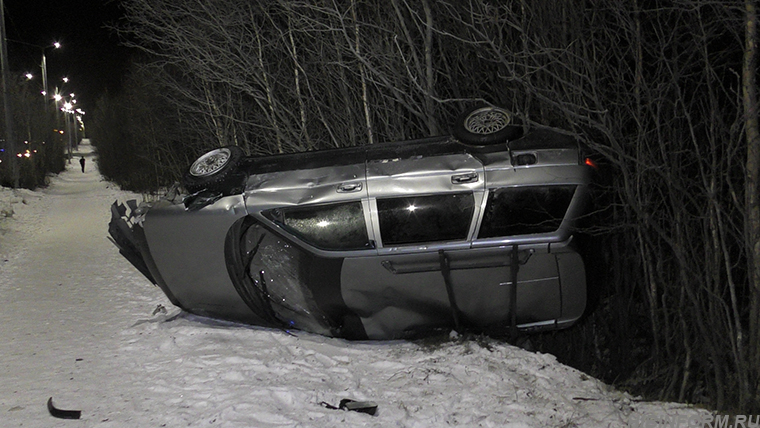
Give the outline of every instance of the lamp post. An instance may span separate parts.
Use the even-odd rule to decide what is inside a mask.
[[[58,49],[62,47],[61,43],[57,42],[54,42],[51,44],[43,46],[29,43],[17,40],[9,40],[9,41],[20,44],[40,49],[41,55],[42,60],[40,65],[42,74],[42,86],[43,84],[42,94],[47,98],[49,93],[48,86],[47,61],[46,56],[46,51],[50,49]]]
[[[38,45],[42,52],[42,61],[41,66],[42,70],[43,90],[43,94],[46,98],[45,107],[48,108],[48,89],[47,66],[45,50],[51,48],[57,49],[61,47],[61,43],[56,42],[51,45],[43,47]]]
[[[78,136],[78,126],[76,112],[75,107],[77,102],[75,98],[73,92],[69,95],[72,97],[71,104],[72,104],[70,114],[71,118],[71,122],[73,137],[74,149],[78,150],[79,139]]]
[[[81,126],[81,135],[82,139],[86,138],[86,130],[84,122],[82,118],[86,113],[81,108],[80,110],[79,108],[75,110],[77,114],[75,117],[77,122],[76,125],[77,132]]]
[[[6,35],[4,8],[4,1],[0,0],[0,73],[2,76],[2,90],[4,102],[6,139],[4,147],[6,156],[11,165],[11,170],[12,188],[19,188],[19,172],[18,165],[15,154],[16,150],[14,142],[14,137],[12,127],[12,117],[11,106],[9,101],[8,78],[8,61]]]
[[[73,105],[69,102],[64,100],[63,104],[60,110],[64,113],[65,125],[65,132],[67,135],[67,155],[69,163],[70,163],[72,156],[72,140],[70,120],[70,113],[72,113],[72,109]]]

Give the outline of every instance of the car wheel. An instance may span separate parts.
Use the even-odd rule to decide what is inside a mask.
[[[463,113],[456,122],[453,132],[454,136],[462,142],[475,145],[486,145],[502,143],[519,138],[523,133],[523,127],[515,123],[515,118],[511,113],[504,109],[498,107],[488,106],[479,106]]]
[[[186,189],[191,193],[195,193],[202,190],[223,191],[227,186],[235,185],[231,182],[235,180],[240,176],[237,173],[237,168],[244,155],[243,150],[236,146],[226,146],[208,152],[199,157],[188,169],[183,177],[183,183]]]

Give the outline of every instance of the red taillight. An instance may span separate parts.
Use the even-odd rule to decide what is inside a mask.
[[[598,165],[591,159],[590,158],[586,158],[584,162],[585,164],[586,165],[591,167],[597,170],[599,169]]]

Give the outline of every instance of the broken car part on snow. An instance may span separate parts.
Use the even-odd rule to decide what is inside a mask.
[[[56,408],[53,403],[53,399],[51,396],[47,402],[47,407],[49,412],[53,417],[61,419],[80,419],[81,415],[81,410],[64,410]]]

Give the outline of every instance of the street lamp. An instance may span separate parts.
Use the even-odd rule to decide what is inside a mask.
[[[78,108],[79,109],[76,109],[77,116],[76,114],[76,119],[78,123],[77,125],[76,132],[81,126],[81,134],[82,138],[86,138],[86,131],[85,124],[82,117],[86,114],[83,110]]]
[[[45,50],[51,48],[57,49],[61,47],[61,44],[57,42],[52,43],[54,44],[43,47],[38,45],[37,47],[41,49],[42,53],[42,66],[41,64],[42,69],[43,89],[43,95],[47,98],[48,93],[47,71],[47,67]],[[46,107],[47,109],[47,101],[45,102]]]
[[[63,111],[65,120],[67,139],[67,148],[68,160],[70,163],[72,156],[72,140],[70,120],[70,114],[72,111],[72,103],[64,100],[64,101],[60,110]]]

